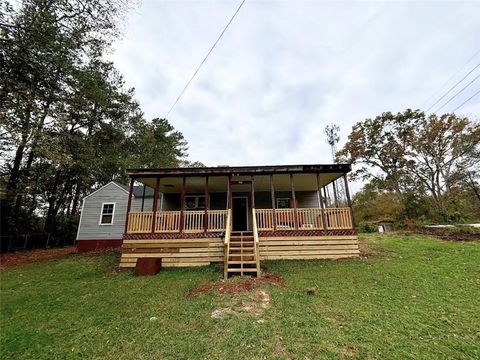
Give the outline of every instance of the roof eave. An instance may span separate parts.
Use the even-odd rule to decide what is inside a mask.
[[[172,176],[182,176],[215,175],[219,176],[224,175],[265,175],[274,174],[297,173],[347,173],[351,171],[351,164],[313,164],[309,165],[284,165],[262,166],[243,166],[221,167],[184,168],[179,168],[135,169],[127,169],[127,173],[131,177]]]

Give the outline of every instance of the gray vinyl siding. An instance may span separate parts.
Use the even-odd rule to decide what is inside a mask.
[[[317,193],[316,191],[296,191],[295,194],[297,202],[297,206],[300,208],[319,208]],[[213,210],[217,210],[226,209],[227,193],[210,193],[209,195],[210,199],[209,208]],[[268,209],[272,208],[271,196],[271,192],[255,192],[255,208],[262,209]],[[180,210],[180,194],[164,194],[163,209],[165,211]],[[275,192],[275,198],[291,198],[291,192]],[[250,192],[239,192],[232,195],[237,196],[247,196],[250,202]],[[144,211],[148,211],[146,207]]]
[[[318,208],[319,206],[318,199],[316,191],[296,191],[295,194],[296,199],[298,208]],[[272,201],[270,192],[255,192],[255,208],[260,209],[268,209],[272,208]],[[275,192],[275,199],[282,198],[291,198],[291,192]]]
[[[128,192],[113,183],[112,182],[91,195],[85,198],[78,230],[77,240],[99,240],[122,239],[123,237],[126,216],[126,212],[128,201]],[[113,221],[113,225],[99,225],[103,203],[115,203],[115,207]],[[142,197],[132,197],[131,211],[141,211]],[[144,201],[144,211],[152,211],[153,202],[153,198],[147,197]]]
[[[318,201],[318,196],[316,191],[300,191],[295,193],[299,209],[300,208],[319,208],[320,206],[319,202]]]
[[[128,200],[128,193],[123,189],[113,183],[109,183],[103,188],[84,199],[82,211],[77,238],[77,240],[99,240],[122,239],[124,230],[126,211]],[[115,205],[112,225],[99,225],[102,208],[102,203],[115,203]]]
[[[131,211],[141,211],[142,198],[140,197],[132,197]],[[149,197],[150,198],[145,198],[143,211],[152,211],[153,205],[153,198]],[[158,207],[160,207],[160,204],[161,194],[158,201]],[[128,193],[127,195],[127,201],[128,199]]]

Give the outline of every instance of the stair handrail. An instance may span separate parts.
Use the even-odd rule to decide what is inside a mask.
[[[252,224],[255,247],[255,253],[257,273],[257,276],[260,276],[260,264],[259,243],[258,228],[257,223],[256,212],[255,208],[252,208],[252,212],[253,218]]]
[[[256,211],[254,207],[252,210],[253,218],[253,222],[252,220],[253,226],[253,234],[255,242],[255,243],[259,243],[258,231],[256,215]]]
[[[227,214],[226,225],[224,241],[225,244],[228,245],[230,241],[231,231],[232,226],[232,222],[231,209],[228,209]]]
[[[227,217],[225,227],[225,235],[224,239],[225,247],[225,251],[224,272],[224,279],[226,280],[228,277],[228,259],[230,244],[230,239],[232,227],[232,222],[231,209],[228,209],[227,213]]]

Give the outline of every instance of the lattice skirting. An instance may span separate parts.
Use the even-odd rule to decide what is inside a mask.
[[[201,233],[152,233],[130,234],[124,234],[123,239],[126,240],[140,240],[161,239],[189,239],[212,238],[219,238],[224,236],[224,232],[203,232]]]
[[[288,230],[266,231],[259,231],[259,238],[266,237],[292,237],[299,236],[297,237],[308,236],[317,236],[321,237],[326,236],[343,236],[356,235],[356,230],[352,229],[343,229],[321,230],[308,230],[303,229],[299,230]]]

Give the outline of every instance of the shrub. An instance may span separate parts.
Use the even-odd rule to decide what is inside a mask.
[[[369,222],[364,221],[360,221],[357,226],[357,231],[360,233],[373,233],[378,232],[378,226]]]

